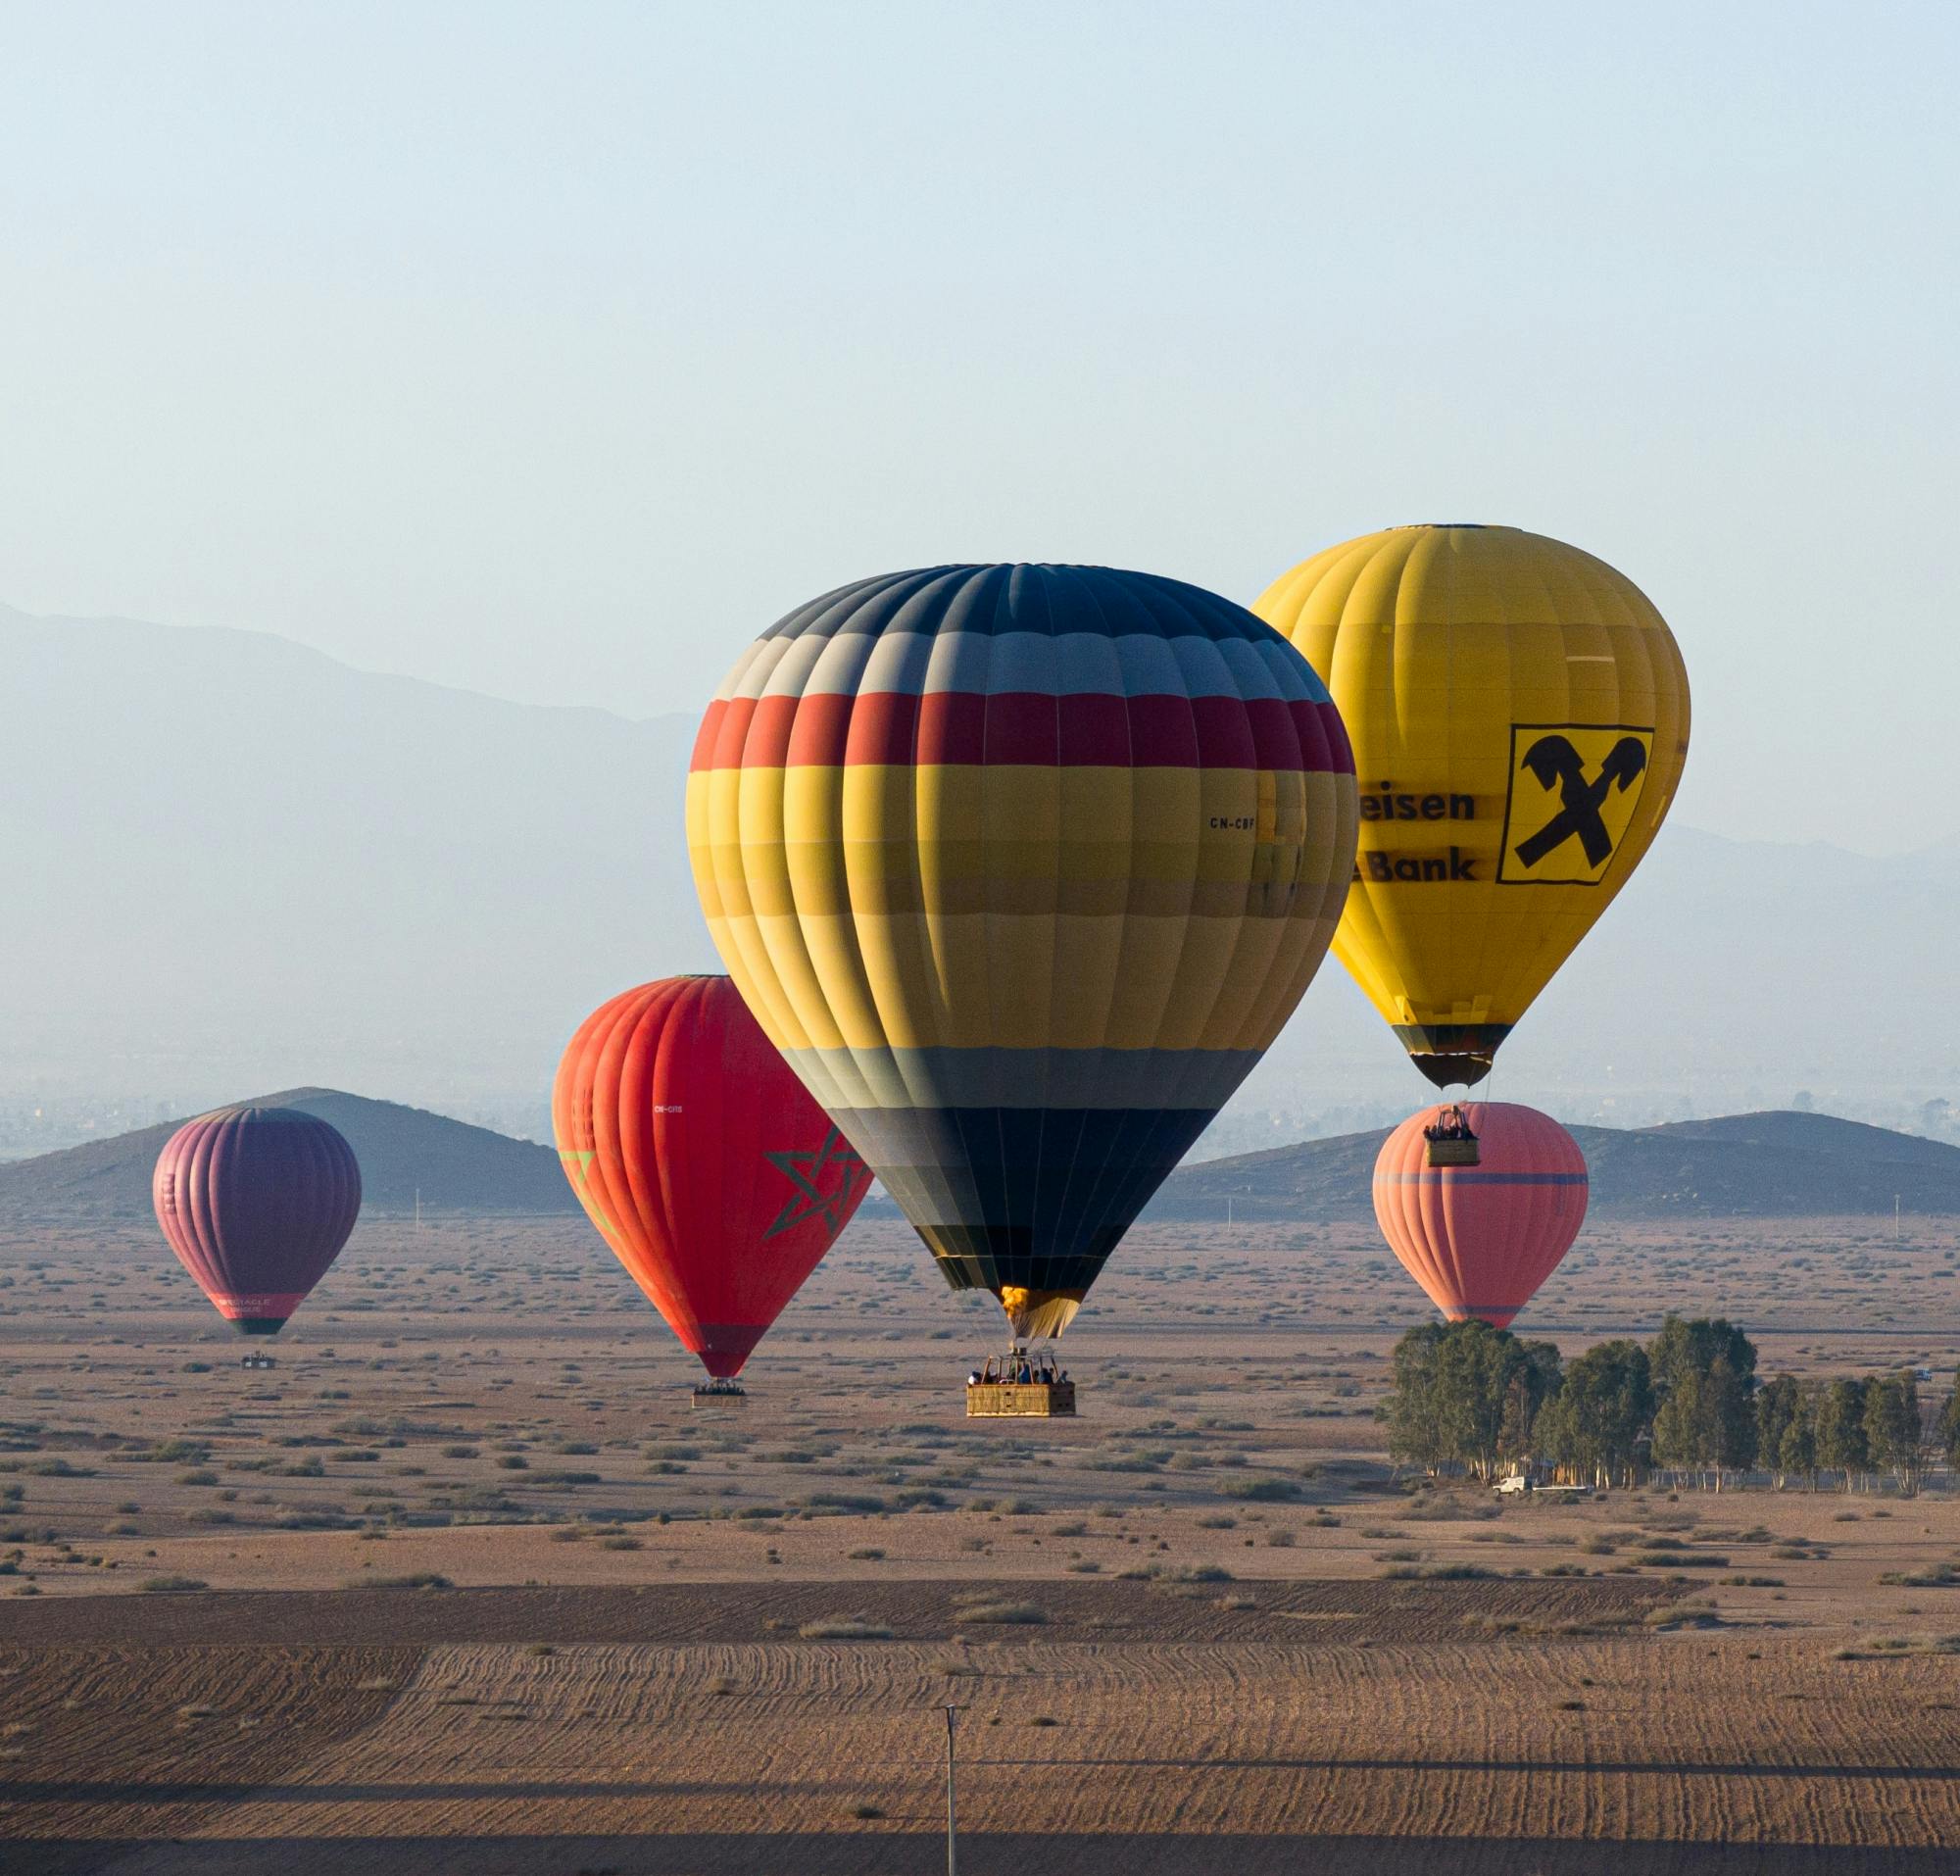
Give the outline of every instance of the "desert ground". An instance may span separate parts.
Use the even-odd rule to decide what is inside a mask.
[[[0,1871],[471,1873],[902,1872],[945,1867],[944,1711],[957,1711],[963,1876],[1011,1871],[1761,1872],[1950,1870],[1960,1848],[1960,1495],[1938,1474],[1923,1495],[1653,1490],[1523,1504],[1394,1474],[1374,1415],[1394,1339],[1428,1308],[1369,1230],[1152,1227],[1134,1234],[1062,1345],[1083,1407],[1072,1423],[965,1421],[960,1381],[999,1338],[992,1303],[950,1295],[903,1227],[856,1226],[750,1363],[745,1406],[695,1408],[692,1366],[594,1237],[572,1221],[368,1223],[257,1373],[153,1235],[0,1231]],[[1593,1227],[1517,1327],[1575,1354],[1601,1335],[1652,1333],[1663,1308],[1731,1313],[1759,1340],[1764,1373],[1931,1366],[1943,1393],[1960,1358],[1960,1273],[1948,1221]]]

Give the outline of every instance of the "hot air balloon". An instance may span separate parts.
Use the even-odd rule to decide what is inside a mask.
[[[1500,1043],[1621,887],[1656,835],[1680,781],[1689,738],[1689,692],[1684,666],[1669,628],[1646,597],[1612,567],[1563,543],[1509,527],[1448,525],[1391,528],[1319,553],[1274,582],[1253,609],[1290,638],[1326,681],[1352,738],[1359,784],[1360,841],[1353,885],[1333,948],[1425,1074],[1440,1087],[1480,1081]]]
[[[642,985],[609,1001],[584,1021],[564,1054],[553,1091],[553,1125],[563,1165],[588,1216],[674,1333],[717,1382],[732,1382],[752,1351],[855,1213],[872,1180],[862,1162],[779,1056],[725,976],[684,976]]]
[[[1393,1252],[1440,1309],[1453,1321],[1473,1316],[1504,1329],[1563,1258],[1583,1224],[1590,1190],[1586,1161],[1571,1134],[1550,1117],[1526,1106],[1487,1102],[1422,1110],[1391,1132],[1376,1160],[1372,1190],[1378,1223]],[[1441,1163],[1425,1134],[1454,1132],[1446,1122],[1459,1111],[1477,1144],[1476,1164]]]
[[[153,1204],[160,1227],[176,1256],[220,1312],[245,1335],[275,1335],[329,1267],[352,1232],[361,1205],[361,1179],[354,1154],[343,1136],[327,1122],[299,1109],[245,1106],[221,1110],[187,1122],[166,1143],[153,1171]]]
[[[949,566],[857,581],[791,613],[747,649],[709,709],[697,741],[687,794],[693,870],[713,941],[761,1025],[903,1208],[954,1288],[991,1290],[1017,1335],[1058,1335],[1141,1208],[1273,1040],[1323,958],[1350,874],[1356,823],[1351,764],[1338,714],[1306,665],[1272,629],[1218,596],[1169,579],[1092,567]]]

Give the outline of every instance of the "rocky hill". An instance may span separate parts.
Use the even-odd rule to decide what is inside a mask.
[[[1890,1214],[1895,1202],[1911,1215],[1960,1215],[1960,1148],[1815,1112],[1768,1111],[1632,1130],[1573,1128],[1592,1170],[1591,1209],[1595,1215],[1629,1220],[1680,1216],[1828,1216]],[[1158,1221],[1216,1220],[1230,1214],[1242,1220],[1324,1222],[1371,1217],[1370,1176],[1385,1131],[1307,1142],[1188,1167],[1170,1177],[1145,1215]]]
[[[424,1212],[504,1215],[561,1215],[578,1210],[553,1150],[414,1108],[322,1088],[304,1088],[257,1097],[257,1105],[300,1108],[330,1122],[349,1140],[362,1170],[365,1214],[410,1214],[418,1201]],[[172,1121],[53,1154],[0,1165],[0,1227],[56,1223],[128,1223],[151,1216],[150,1178],[157,1156],[179,1122]]]

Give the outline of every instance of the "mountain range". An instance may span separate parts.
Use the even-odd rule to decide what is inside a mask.
[[[1891,1214],[1895,1203],[1912,1215],[1960,1216],[1960,1148],[1821,1114],[1781,1111],[1633,1130],[1575,1128],[1592,1172],[1591,1212],[1617,1220]],[[298,1107],[328,1120],[347,1137],[362,1167],[365,1212],[561,1217],[578,1210],[553,1150],[422,1111],[327,1089],[307,1088],[259,1097],[259,1105]],[[1144,1215],[1148,1221],[1207,1224],[1233,1217],[1240,1222],[1338,1223],[1371,1218],[1370,1176],[1384,1134],[1378,1130],[1308,1142],[1185,1167],[1170,1177]],[[0,1166],[0,1228],[138,1223],[150,1216],[150,1171],[175,1121]],[[861,1216],[898,1218],[897,1208],[875,1193]]]

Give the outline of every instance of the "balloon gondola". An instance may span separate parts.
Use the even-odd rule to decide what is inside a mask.
[[[244,1106],[216,1111],[185,1123],[168,1140],[153,1169],[152,1198],[157,1221],[172,1249],[221,1315],[247,1336],[275,1336],[325,1273],[350,1236],[362,1206],[361,1175],[352,1148],[333,1125],[299,1108]]]
[[[1282,636],[1228,600],[1173,580],[1097,567],[947,566],[858,580],[789,614],[746,650],[708,710],[694,752],[687,806],[690,858],[711,937],[760,1025],[905,1211],[953,1288],[991,1291],[1017,1340],[1060,1335],[1143,1206],[1251,1068],[1298,1003],[1327,948],[1352,871],[1356,809],[1348,743],[1323,685]]]
[[[1073,1417],[1076,1413],[1075,1384],[1049,1349],[1031,1351],[1013,1344],[1004,1354],[988,1357],[981,1367],[968,1374],[964,1408],[968,1417]]]
[[[613,998],[586,1018],[565,1050],[553,1089],[553,1126],[562,1163],[581,1206],[626,1270],[710,1377],[694,1398],[704,1406],[742,1401],[735,1377],[766,1331],[854,1215],[872,1181],[862,1162],[781,1059],[726,976],[685,976],[649,983]]]
[[[1482,1162],[1478,1138],[1460,1105],[1452,1103],[1439,1110],[1434,1120],[1423,1127],[1426,1166],[1433,1168],[1446,1166],[1476,1166]]]

